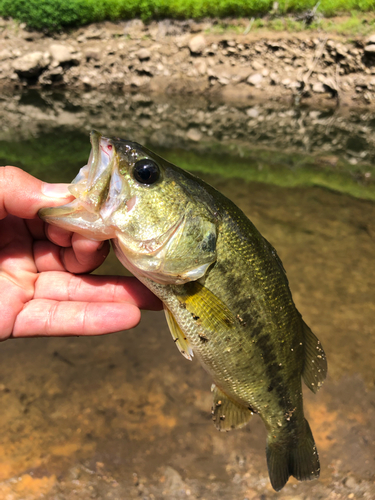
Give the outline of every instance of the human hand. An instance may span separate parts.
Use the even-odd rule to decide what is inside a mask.
[[[86,274],[100,265],[109,253],[109,242],[97,242],[44,223],[37,216],[38,209],[45,207],[62,205],[72,200],[65,184],[46,184],[14,166],[0,167],[0,340],[19,337],[84,335],[100,335],[134,327],[140,321],[140,308],[155,310],[161,309],[161,302],[135,278],[97,276]]]

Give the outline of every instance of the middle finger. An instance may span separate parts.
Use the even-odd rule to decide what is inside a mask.
[[[85,273],[93,270],[100,266],[103,263],[109,252],[110,246],[108,241],[98,241],[90,240],[78,234],[74,233],[72,237],[72,246],[61,251],[61,258],[64,265],[67,270],[72,273]]]

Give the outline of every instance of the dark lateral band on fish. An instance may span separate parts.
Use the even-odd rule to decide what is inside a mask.
[[[266,457],[271,484],[278,492],[291,476],[304,480],[318,478],[320,473],[319,457],[309,425],[303,414],[302,379],[312,392],[317,392],[326,377],[327,363],[322,345],[302,319],[294,304],[285,271],[276,251],[238,207],[220,193],[200,179],[168,162],[141,145],[127,140],[103,137],[99,132],[91,132],[92,151],[87,165],[82,168],[69,189],[76,199],[66,206],[41,210],[40,215],[45,221],[97,240],[111,239],[116,254],[122,264],[162,300],[167,321],[174,343],[184,357],[190,360],[196,356],[214,380],[212,414],[215,426],[223,432],[246,425],[254,412],[260,416],[267,429]]]

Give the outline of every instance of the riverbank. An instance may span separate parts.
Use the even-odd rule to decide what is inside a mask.
[[[108,22],[91,25],[67,32],[50,35],[27,30],[25,25],[0,19],[0,91],[12,91],[23,88],[64,88],[69,89],[151,93],[160,94],[200,95],[218,100],[251,102],[257,100],[335,108],[375,108],[375,34],[346,37],[338,34],[307,30],[299,32],[252,30],[248,19],[220,21],[220,30],[216,21],[154,21],[146,25],[140,20],[115,23]]]

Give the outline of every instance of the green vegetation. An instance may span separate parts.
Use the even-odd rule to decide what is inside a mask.
[[[375,168],[369,164],[361,163],[354,166],[340,158],[333,168],[325,157],[296,153],[275,151],[270,149],[254,148],[239,151],[235,146],[232,150],[226,145],[221,148],[217,143],[206,143],[201,151],[190,151],[158,148],[153,144],[147,145],[154,151],[178,166],[192,172],[229,178],[238,178],[248,182],[253,181],[285,187],[306,186],[319,186],[356,197],[375,201]],[[90,148],[86,132],[72,131],[65,129],[56,129],[55,131],[45,132],[37,137],[15,142],[0,141],[0,164],[16,165],[35,176],[48,182],[68,182],[75,177],[81,167],[86,164]]]
[[[160,148],[150,147],[156,152],[176,165],[193,173],[220,176],[224,178],[237,178],[249,182],[259,182],[283,187],[312,186],[317,186],[350,195],[354,197],[375,201],[375,187],[372,180],[375,176],[375,168],[365,163],[353,166],[341,158],[333,168],[324,158],[311,155],[263,149],[251,149],[243,151],[244,157],[240,159],[234,150],[232,154],[219,153],[217,144],[214,149],[211,144],[209,151],[215,150],[215,154],[180,150],[164,150]]]
[[[197,19],[205,17],[250,17],[270,13],[274,15],[273,8],[274,0],[99,0],[0,0],[0,16],[10,16],[17,20],[27,23],[29,27],[38,29],[57,30],[67,27],[79,26],[93,22],[108,20],[130,19],[136,17],[146,20],[162,18],[193,18]],[[375,0],[321,0],[316,12],[329,16],[343,12],[349,12],[353,11],[366,12],[375,11]],[[279,0],[278,14],[302,12],[315,7],[317,0]],[[276,20],[275,28],[284,29],[282,20]]]
[[[255,19],[249,22],[251,29],[251,33],[262,31],[281,31],[293,33],[304,31],[309,31],[320,30],[326,33],[355,36],[360,35],[365,36],[373,33],[375,28],[375,12],[367,12],[353,11],[349,13],[343,13],[339,18],[335,18],[319,16],[312,23],[307,25],[303,20],[296,19],[297,16],[288,15],[283,17],[266,16]],[[218,22],[211,27],[206,33],[218,34],[229,33],[242,34],[245,30],[243,25],[233,24],[226,22]]]
[[[87,139],[87,133],[76,130],[73,131],[57,129],[56,131],[46,132],[35,138],[31,138],[15,142],[11,141],[0,141],[0,165],[16,165],[35,176],[47,182],[68,182],[74,178],[81,167],[87,163],[87,159],[90,152],[90,145]]]

